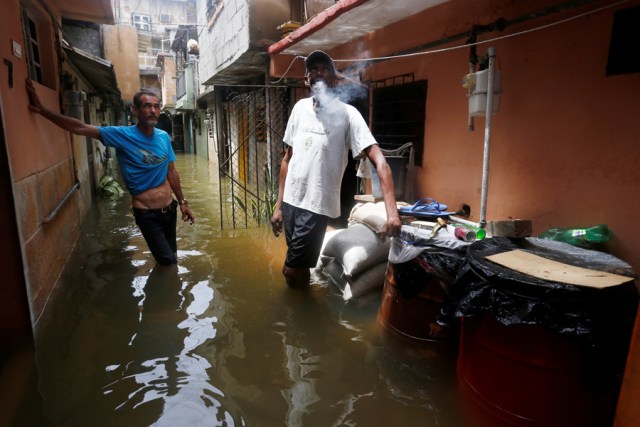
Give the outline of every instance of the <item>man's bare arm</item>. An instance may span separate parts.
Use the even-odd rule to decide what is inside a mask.
[[[44,117],[59,127],[72,133],[102,140],[100,134],[98,127],[88,124],[76,119],[62,115],[47,108],[42,105],[31,80],[27,78],[25,84],[30,103],[29,107],[30,111],[37,113]]]
[[[195,218],[182,191],[181,186],[179,174],[173,162],[169,163],[167,177],[172,190],[178,200],[179,203],[183,221],[188,221],[192,224],[195,222]]]
[[[378,145],[376,144],[365,149],[365,153],[376,169],[379,179],[384,201],[387,218],[382,230],[383,238],[387,236],[398,236],[400,232],[402,224],[397,209],[397,204],[395,196],[395,191],[391,169]]]
[[[288,165],[293,153],[293,148],[287,145],[286,151],[281,162],[281,166],[279,176],[278,198],[270,220],[272,227],[272,231],[277,238],[283,229],[282,225],[283,219],[282,207],[284,190],[286,178],[288,171]]]

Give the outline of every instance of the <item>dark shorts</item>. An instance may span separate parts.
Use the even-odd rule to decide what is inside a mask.
[[[176,234],[177,214],[177,201],[173,200],[171,204],[166,207],[158,209],[144,209],[132,208],[135,220],[151,252],[158,263],[164,265],[176,264],[177,260],[176,256],[177,250]]]
[[[311,268],[316,266],[324,238],[328,221],[328,216],[321,215],[283,203],[282,209],[284,218],[283,223],[288,250],[286,255],[285,266],[292,268]]]

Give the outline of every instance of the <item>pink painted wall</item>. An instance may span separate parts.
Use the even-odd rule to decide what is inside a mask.
[[[44,221],[60,204],[65,197],[73,188],[77,178],[74,166],[73,144],[70,134],[58,128],[39,115],[33,114],[28,110],[28,100],[24,85],[27,75],[26,47],[23,34],[19,0],[9,0],[3,4],[3,12],[0,16],[0,55],[13,63],[13,87],[9,85],[9,68],[3,65],[0,69],[0,93],[12,188],[20,242],[24,252],[17,254],[23,257],[25,279],[30,305],[32,323],[38,319],[76,241],[82,216],[78,191],[72,194],[50,223]],[[46,66],[44,84],[34,83],[43,105],[60,112],[59,87],[59,61],[55,47],[55,28],[48,14],[38,2],[29,2],[29,7],[38,15],[40,46]],[[13,40],[21,46],[22,56],[15,55],[12,50]],[[48,2],[52,12],[57,15],[56,2]]]
[[[552,27],[478,46],[478,54],[485,55],[489,45],[497,49],[496,66],[502,73],[501,111],[493,117],[487,207],[487,220],[497,220],[511,218],[532,219],[534,235],[552,227],[589,226],[604,222],[615,232],[607,248],[640,272],[640,225],[632,215],[640,209],[637,187],[640,182],[640,129],[636,124],[640,111],[637,95],[640,91],[640,73],[607,77],[605,73],[614,11],[640,3],[635,1]],[[462,202],[472,205],[472,220],[479,220],[485,118],[476,118],[474,132],[467,131],[467,95],[461,85],[462,77],[468,73],[469,48],[385,61],[367,69],[365,79],[377,80],[406,73],[415,73],[416,79],[428,79],[423,165],[416,173],[416,196],[428,196],[457,208]],[[558,2],[522,2],[494,1],[490,2],[452,2],[413,16],[353,44],[331,51],[334,58],[349,57],[365,49],[372,56],[382,56],[470,30],[472,24],[487,24],[501,17],[509,20]],[[580,8],[526,22],[499,33],[485,34],[479,41],[531,29],[584,12],[588,8]],[[462,39],[437,49],[464,44]]]
[[[551,227],[575,227],[605,223],[614,231],[614,237],[606,246],[607,251],[627,262],[640,273],[640,224],[636,218],[640,208],[640,127],[638,123],[640,115],[640,73],[605,76],[614,11],[640,5],[636,0],[551,27],[481,45],[477,53],[484,55],[490,46],[497,48],[497,67],[502,73],[501,111],[493,117],[487,211],[487,220],[514,218],[532,219],[534,236]],[[365,79],[376,80],[413,72],[417,79],[428,79],[423,162],[416,175],[416,196],[430,196],[455,208],[463,202],[472,205],[472,220],[479,220],[485,118],[475,118],[475,132],[467,131],[467,97],[460,80],[468,72],[469,48],[386,61],[368,68]],[[504,0],[481,2],[453,1],[409,18],[363,39],[330,52],[334,58],[349,58],[367,49],[372,57],[387,55],[470,30],[473,24],[488,24],[501,17],[510,20],[561,2],[555,1],[515,2]],[[635,426],[640,413],[636,398],[640,390],[640,317],[637,318],[616,414],[615,427]],[[588,5],[508,27],[505,32],[486,34],[479,41],[529,30],[578,15],[590,9],[607,6],[613,2],[596,1]],[[464,44],[465,38],[436,49]],[[637,55],[637,47],[629,44],[629,55]]]
[[[0,55],[12,64],[13,85],[9,84],[9,66],[3,65],[0,69],[0,89],[7,156],[9,164],[8,182],[3,182],[12,190],[17,226],[20,249],[16,249],[15,255],[22,258],[24,278],[8,277],[7,287],[18,281],[26,288],[30,306],[31,322],[36,322],[42,312],[78,236],[82,218],[87,208],[86,200],[90,200],[92,183],[90,179],[85,137],[73,137],[42,117],[29,111],[25,82],[28,75],[27,49],[23,33],[19,0],[3,1],[3,12],[0,16]],[[39,47],[44,66],[44,84],[33,83],[43,104],[52,110],[60,111],[60,63],[56,37],[57,25],[39,2],[24,2],[38,26]],[[87,91],[88,85],[66,62],[65,69],[80,80],[80,89]],[[59,14],[58,1],[49,1],[47,6],[54,17]],[[20,46],[23,55],[15,54],[12,48],[14,42]],[[92,11],[98,5],[98,0],[84,3]],[[57,214],[50,221],[46,220],[59,207]],[[76,181],[80,182],[79,190],[74,191]],[[9,230],[0,229],[1,236]],[[7,220],[8,213],[0,213]]]

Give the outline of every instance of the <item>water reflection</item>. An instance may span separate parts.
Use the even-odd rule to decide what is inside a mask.
[[[329,339],[326,328],[330,323],[330,318],[325,304],[315,299],[313,293],[300,290],[292,290],[282,294],[283,300],[281,305],[284,309],[284,321],[277,322],[273,326],[273,331],[280,336],[282,346],[284,375],[289,384],[280,391],[288,406],[286,421],[287,426],[302,426],[305,414],[313,414],[313,405],[321,400],[320,379],[331,375],[339,370],[338,354],[331,351],[330,344],[324,340],[318,340],[317,335]]]
[[[283,239],[275,239],[267,229],[243,230],[218,230],[216,190],[207,161],[179,155],[182,184],[199,221],[194,226],[178,225],[179,266],[157,268],[128,211],[128,200],[100,201],[83,225],[83,234],[38,327],[37,352],[41,391],[52,426],[239,426],[374,426],[403,424],[446,427],[461,427],[454,420],[455,409],[451,397],[453,360],[439,352],[384,340],[375,320],[381,295],[346,303],[329,284],[316,285],[306,292],[286,288],[280,271],[286,250]]]
[[[126,411],[128,417],[133,411],[146,405],[162,404],[156,425],[173,425],[177,422],[195,425],[205,418],[211,420],[210,426],[222,421],[227,425],[234,425],[234,418],[221,402],[225,399],[224,393],[210,383],[209,371],[212,366],[207,359],[195,351],[208,340],[215,338],[217,317],[206,314],[214,293],[207,280],[191,285],[180,278],[188,272],[183,268],[181,273],[178,266],[164,267],[156,265],[148,276],[137,276],[133,282],[133,296],[139,298],[139,316],[137,325],[132,331],[128,352],[124,354],[127,360],[106,367],[106,373],[115,380],[102,388],[104,395],[113,395],[122,402],[115,406],[115,411]]]

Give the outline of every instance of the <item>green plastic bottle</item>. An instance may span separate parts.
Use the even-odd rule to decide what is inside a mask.
[[[472,242],[470,241],[481,240],[486,237],[486,232],[483,228],[473,227],[467,224],[453,223],[454,229],[453,233],[455,237],[459,238],[460,240],[467,241]]]
[[[552,228],[538,235],[539,238],[565,242],[580,247],[590,248],[600,243],[603,243],[609,240],[613,234],[606,224],[598,224],[591,227],[583,228]]]

